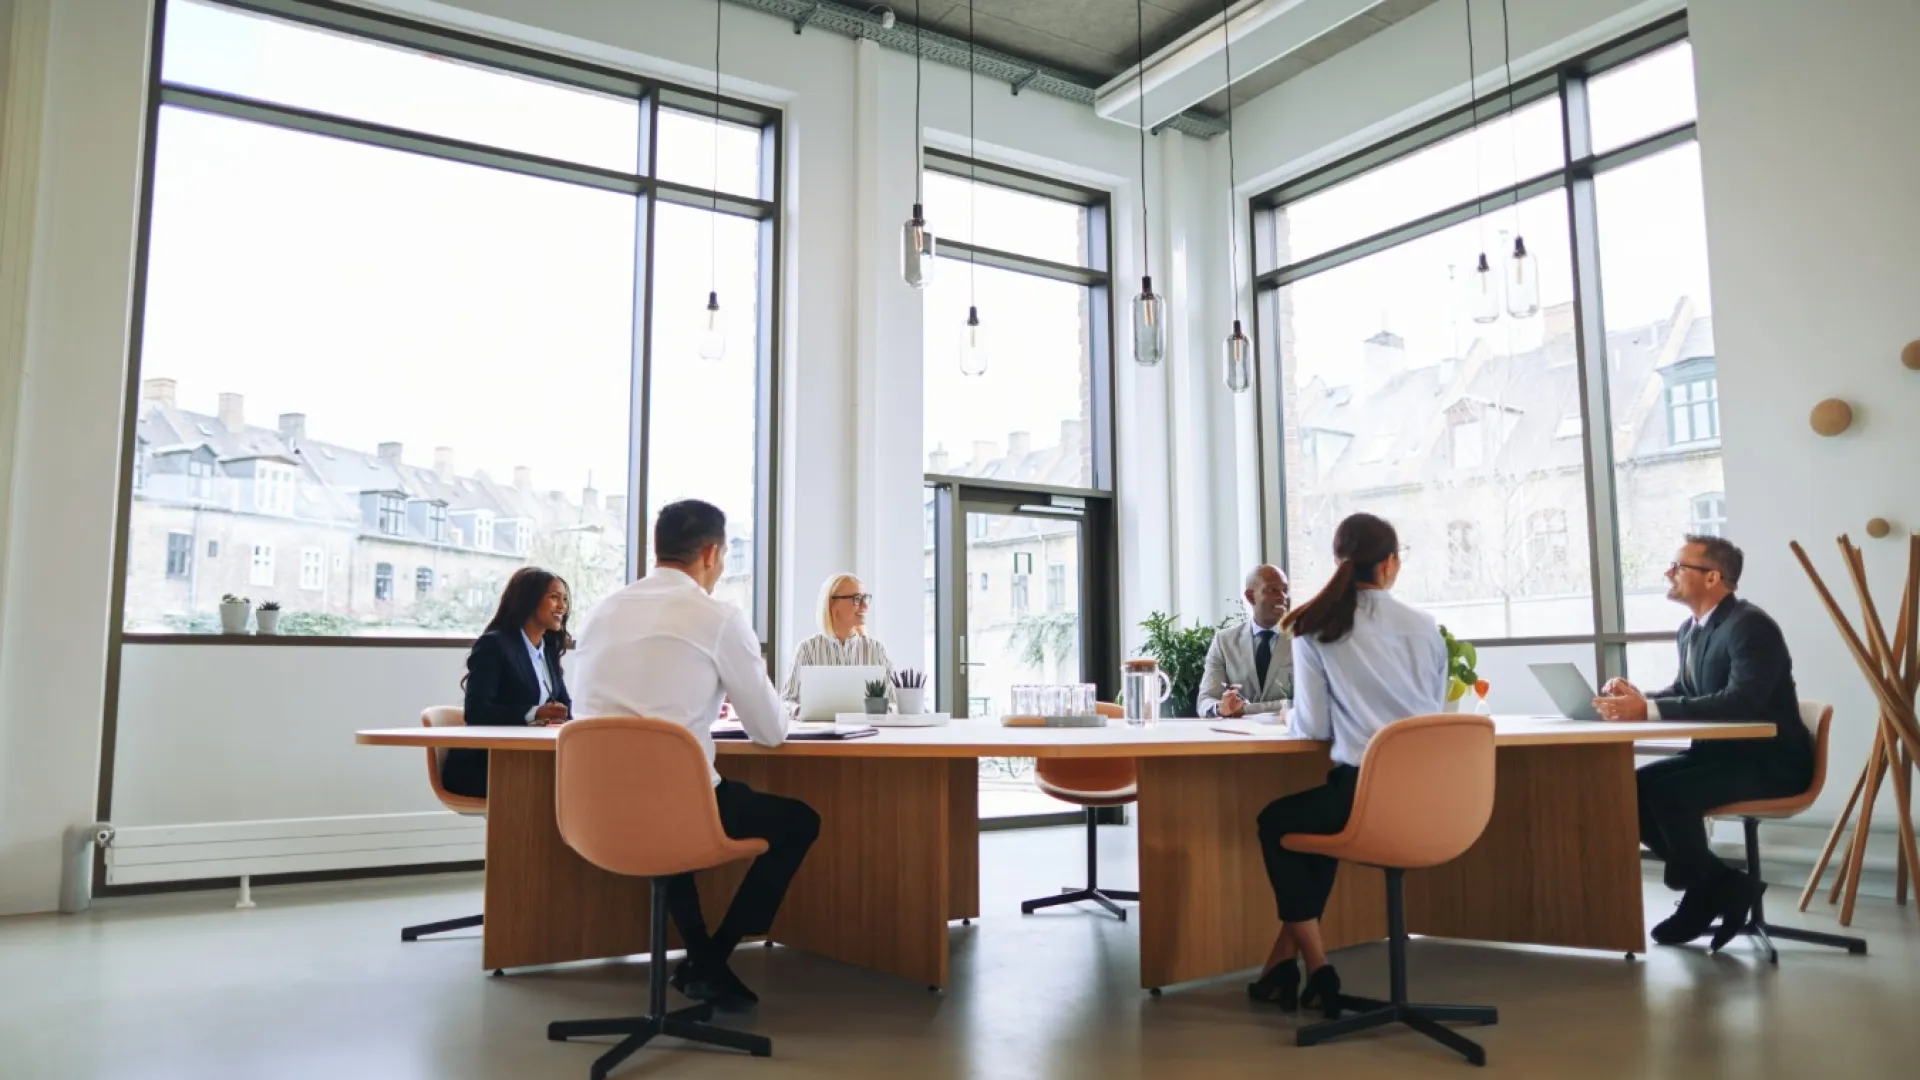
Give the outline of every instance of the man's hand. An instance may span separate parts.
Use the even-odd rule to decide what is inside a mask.
[[[1224,718],[1238,718],[1244,715],[1246,702],[1240,693],[1238,687],[1229,687],[1219,706],[1219,715]]]
[[[1645,722],[1648,717],[1648,701],[1641,691],[1622,679],[1609,680],[1605,690],[1606,696],[1596,697],[1593,702],[1594,707],[1603,720],[1622,722]]]
[[[565,704],[555,701],[541,705],[535,712],[535,720],[542,724],[562,723],[568,718],[568,708]]]

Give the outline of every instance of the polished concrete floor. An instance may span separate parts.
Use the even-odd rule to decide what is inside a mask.
[[[103,903],[87,916],[0,919],[0,1078],[7,1080],[249,1080],[435,1078],[584,1078],[599,1046],[545,1042],[548,1020],[632,1014],[644,1008],[646,966],[636,961],[587,965],[488,979],[480,969],[477,935],[401,945],[400,925],[472,913],[480,903],[475,875],[258,889],[256,910],[234,911],[232,893],[159,896]],[[742,1025],[775,1039],[775,1059],[757,1060],[667,1042],[634,1058],[616,1077],[1184,1078],[1301,1075],[1352,1077],[1468,1076],[1472,1068],[1421,1037],[1394,1031],[1304,1050],[1293,1046],[1294,1019],[1246,1002],[1238,979],[1175,989],[1155,1000],[1135,988],[1137,927],[1086,910],[1060,909],[1022,918],[1017,901],[1064,885],[1081,857],[1082,834],[1070,828],[987,835],[983,853],[985,919],[953,931],[955,984],[943,995],[783,949],[744,948],[735,966],[765,1001]],[[1912,1077],[1920,1066],[1920,911],[1863,899],[1855,927],[1872,942],[1869,958],[1788,944],[1776,970],[1743,942],[1721,955],[1661,948],[1632,964],[1618,956],[1415,941],[1409,966],[1417,999],[1497,1004],[1501,1025],[1476,1031],[1491,1055],[1487,1075],[1515,1077]],[[1385,951],[1375,945],[1335,954],[1350,990],[1384,992]],[[1103,863],[1116,887],[1132,881],[1129,832],[1103,828]],[[1799,916],[1783,901],[1781,920],[1830,927],[1825,911]],[[1650,911],[1665,912],[1669,899],[1650,887]]]

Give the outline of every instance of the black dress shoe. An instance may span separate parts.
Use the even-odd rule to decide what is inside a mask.
[[[1317,969],[1308,977],[1300,995],[1299,1003],[1302,1008],[1320,1008],[1327,1019],[1338,1019],[1341,1012],[1341,983],[1337,972],[1331,964],[1326,964]]]
[[[1298,1009],[1300,1002],[1300,984],[1301,978],[1298,959],[1290,959],[1276,964],[1247,986],[1247,994],[1251,1000],[1278,1004],[1283,1011],[1292,1012]]]
[[[1717,952],[1748,927],[1751,921],[1752,912],[1767,887],[1765,882],[1756,880],[1744,874],[1736,873],[1728,877],[1722,884],[1718,893],[1720,922],[1714,930],[1710,943],[1710,951]]]
[[[1655,926],[1651,932],[1652,939],[1659,944],[1673,946],[1686,944],[1697,939],[1708,931],[1715,915],[1722,907],[1719,881],[1712,884],[1697,885],[1687,890],[1676,906],[1675,914]]]
[[[689,998],[713,1005],[717,1010],[734,1012],[752,1009],[759,1001],[758,996],[740,979],[724,961],[688,965],[683,981],[677,988]]]

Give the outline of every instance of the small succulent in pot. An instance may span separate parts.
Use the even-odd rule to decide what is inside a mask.
[[[219,611],[223,633],[233,635],[246,634],[252,610],[251,602],[248,598],[229,593],[222,596]]]
[[[888,692],[889,684],[886,679],[866,681],[865,686],[866,698],[865,703],[867,714],[884,714],[888,707]]]
[[[277,626],[281,608],[279,602],[270,600],[260,604],[255,613],[256,624],[258,633],[265,635],[277,635],[278,630]]]

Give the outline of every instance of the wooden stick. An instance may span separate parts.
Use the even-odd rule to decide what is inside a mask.
[[[1841,815],[1836,818],[1816,865],[1804,888],[1799,901],[1799,911],[1806,911],[1827,869],[1832,856],[1861,796],[1867,777],[1867,771],[1863,766]],[[1845,865],[1843,861],[1837,872],[1844,877]]]
[[[1863,803],[1856,824],[1849,860],[1850,873],[1839,917],[1840,926],[1850,926],[1857,900],[1859,884],[1864,874],[1865,851],[1870,828],[1874,804],[1887,763],[1886,746],[1877,740],[1870,765],[1872,771],[1863,795]]]
[[[1892,731],[1897,734],[1896,744],[1905,741],[1912,753],[1920,754],[1920,723],[1915,720],[1912,695],[1887,676],[1897,655],[1887,640],[1865,579],[1864,561],[1860,549],[1852,545],[1846,536],[1839,537],[1840,549],[1863,609],[1864,621],[1872,647],[1871,660],[1866,656],[1856,657],[1881,702],[1883,725],[1891,722]]]
[[[1906,748],[1902,746],[1899,752],[1899,761],[1896,767],[1898,774],[1907,778],[1907,783],[1896,787],[1899,812],[1903,820],[1909,827],[1909,838],[1911,834],[1911,759]],[[1910,875],[1915,869],[1914,852],[1910,843],[1903,842],[1898,852],[1897,869],[1896,902],[1905,907],[1908,897],[1908,887]]]

